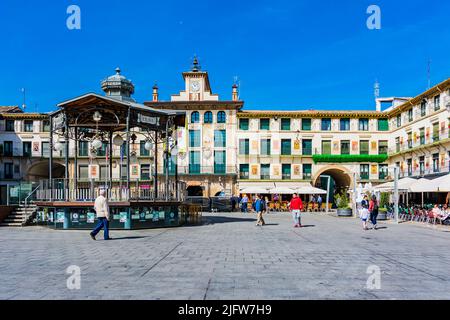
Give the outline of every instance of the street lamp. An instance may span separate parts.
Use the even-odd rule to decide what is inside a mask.
[[[321,177],[327,178],[327,187],[326,204],[326,212],[328,215],[329,209],[329,200],[330,188],[331,176],[329,175],[321,175]]]

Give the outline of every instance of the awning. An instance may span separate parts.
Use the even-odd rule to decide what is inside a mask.
[[[419,193],[424,192],[436,192],[438,191],[438,187],[435,181],[436,180],[431,180],[423,178],[421,178],[411,185],[410,190],[411,192],[415,192]]]
[[[304,182],[240,182],[239,187],[240,193],[245,193],[254,194],[258,193],[265,194],[291,194],[295,193],[302,194],[326,194],[327,191],[313,187],[310,183]]]
[[[412,185],[418,181],[417,179],[409,178],[403,178],[398,180],[398,190],[403,191],[407,191],[411,192],[410,187],[411,189],[411,184]],[[377,191],[384,192],[388,192],[394,190],[394,181],[392,181],[374,187],[374,190]]]
[[[441,177],[434,180],[432,180],[437,186],[439,192],[450,192],[450,174],[448,174],[446,175]]]

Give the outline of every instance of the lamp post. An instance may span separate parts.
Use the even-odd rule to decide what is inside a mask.
[[[326,212],[328,215],[329,209],[329,200],[330,186],[331,176],[327,175],[321,175],[321,177],[327,178],[327,187],[326,204]]]
[[[399,209],[398,206],[399,201],[398,180],[398,168],[396,165],[394,168],[394,213],[395,223],[399,224],[398,217]]]

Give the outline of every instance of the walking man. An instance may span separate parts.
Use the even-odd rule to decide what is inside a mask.
[[[301,211],[303,208],[302,200],[301,199],[298,195],[297,193],[294,193],[289,206],[293,217],[294,223],[294,228],[298,228],[302,226],[301,223]]]
[[[98,220],[97,226],[95,228],[90,234],[90,235],[93,240],[96,240],[96,236],[103,227],[104,231],[104,240],[112,240],[109,236],[109,225],[110,215],[109,206],[105,196],[106,192],[105,188],[100,190],[100,195],[96,198],[94,207]]]
[[[245,213],[249,212],[248,211],[248,198],[246,194],[244,194],[243,198],[241,200],[241,211]]]
[[[322,209],[322,203],[323,201],[321,195],[318,195],[318,200],[317,198],[318,206],[318,211],[320,211],[321,213]]]
[[[256,226],[262,226],[263,224],[262,218],[263,202],[263,201],[258,194],[255,199],[255,200],[253,204],[253,209],[256,211],[257,215],[257,221]]]

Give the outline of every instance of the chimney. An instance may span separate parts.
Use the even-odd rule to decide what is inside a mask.
[[[158,87],[156,83],[155,84],[153,87],[153,102],[158,102],[159,98],[158,89]]]
[[[238,101],[239,97],[238,96],[238,86],[237,84],[233,84],[232,89],[232,101]]]

